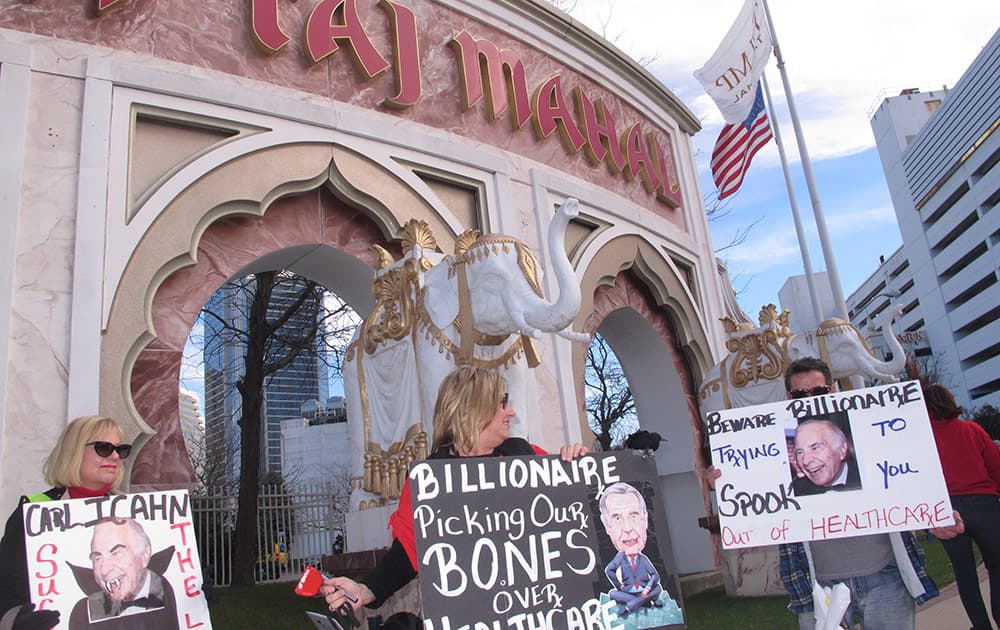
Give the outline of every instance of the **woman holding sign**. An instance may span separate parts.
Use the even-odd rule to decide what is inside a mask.
[[[466,457],[545,455],[545,451],[521,438],[510,438],[510,421],[516,414],[510,403],[503,378],[497,372],[475,367],[458,367],[443,380],[439,390],[434,413],[434,433],[430,459]],[[370,574],[359,583],[344,577],[326,579],[321,590],[332,612],[346,604],[357,610],[364,606],[375,608],[417,576],[417,559],[409,479],[402,489],[398,507],[389,520],[394,540],[389,551]],[[561,458],[568,461],[588,453],[588,449],[579,443],[560,448]],[[393,618],[382,628],[419,628],[419,620],[412,615],[398,623]]]
[[[951,392],[940,384],[924,386],[923,393],[952,506],[961,516],[966,531],[953,538],[941,541],[953,566],[960,597],[974,630],[993,629],[981,592],[972,543],[978,545],[990,576],[990,592],[993,621],[1000,624],[1000,530],[996,529],[1000,521],[1000,451],[983,428],[976,423],[958,420],[963,409],[957,405]]]
[[[30,600],[22,507],[24,503],[105,496],[119,485],[123,477],[122,461],[130,455],[131,445],[122,443],[122,431],[114,420],[100,416],[88,416],[75,419],[66,426],[43,466],[45,480],[54,487],[42,493],[22,497],[18,506],[8,519],[0,549],[0,630],[45,630],[55,627],[59,621],[59,612],[50,610],[36,611]]]

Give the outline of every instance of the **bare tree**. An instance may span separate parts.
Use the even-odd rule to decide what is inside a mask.
[[[235,383],[239,396],[238,424],[239,444],[239,490],[232,584],[254,584],[257,555],[257,506],[263,467],[261,463],[261,441],[266,386],[274,375],[300,358],[323,362],[335,371],[339,371],[346,343],[354,329],[345,323],[345,313],[350,308],[342,303],[331,311],[325,301],[326,290],[315,282],[282,271],[265,271],[228,283],[221,289],[232,296],[228,303],[236,306],[235,313],[217,312],[211,308],[212,301],[201,311],[205,322],[206,347],[215,343],[243,349],[240,374]],[[218,453],[213,453],[209,459],[218,459]],[[220,473],[216,466],[213,475]]]
[[[550,4],[568,14],[572,14],[578,4],[577,0],[547,0]]]
[[[595,19],[591,24],[594,30],[603,38],[615,46],[619,46],[627,31],[620,29],[612,31],[612,24],[616,8],[617,0],[605,0],[603,10],[595,15]],[[579,7],[579,0],[547,0],[547,2],[556,8],[578,19],[579,14],[588,9]],[[625,53],[632,57],[640,66],[647,68],[659,58],[659,52],[648,55],[635,56],[630,49]],[[581,18],[581,22],[588,21]]]
[[[586,406],[589,424],[604,451],[621,445],[626,437],[638,429],[634,398],[619,361],[602,335],[596,333],[588,350],[585,367]]]
[[[1000,409],[991,404],[987,403],[980,407],[971,409],[968,413],[971,420],[977,423],[984,428],[993,440],[1000,440]]]
[[[940,384],[946,387],[952,388],[952,381],[945,357],[945,351],[918,356],[909,352],[905,368],[906,378],[917,379],[927,384]]]

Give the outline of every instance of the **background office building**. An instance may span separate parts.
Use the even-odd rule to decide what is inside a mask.
[[[179,394],[179,418],[186,449],[189,455],[196,474],[201,475],[204,471],[205,449],[205,423],[199,405],[199,399],[195,393],[180,389]]]
[[[863,330],[891,302],[903,305],[904,313],[897,331],[904,331],[904,348],[909,344],[917,355],[930,353],[930,362],[965,406],[1000,405],[1000,249],[1000,213],[995,209],[1000,198],[1000,102],[997,98],[997,78],[1000,74],[1000,31],[996,32],[952,90],[925,92],[906,90],[882,103],[871,121],[903,241],[901,248],[882,260],[880,266],[847,300],[853,323]]]

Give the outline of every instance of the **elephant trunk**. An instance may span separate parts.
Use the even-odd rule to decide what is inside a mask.
[[[889,350],[892,354],[892,359],[887,362],[875,362],[875,368],[884,375],[892,376],[903,371],[907,358],[905,352],[893,331],[891,324],[902,312],[902,306],[894,305],[879,316],[879,329],[885,340]]]
[[[551,303],[539,298],[532,301],[525,305],[524,316],[525,322],[535,329],[555,331],[565,328],[571,324],[577,315],[581,302],[581,291],[565,248],[565,233],[570,220],[578,215],[578,200],[569,197],[560,206],[550,224],[548,232],[548,252],[554,274],[557,281],[559,296],[557,301]]]

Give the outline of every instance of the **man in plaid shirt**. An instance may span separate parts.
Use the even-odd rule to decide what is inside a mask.
[[[844,618],[850,628],[857,622],[866,630],[912,630],[915,626],[915,605],[939,595],[936,586],[926,573],[924,553],[912,532],[903,532],[779,545],[780,576],[790,596],[789,608],[798,615],[800,630],[813,630],[816,626],[813,601],[813,579],[827,588],[837,582],[843,582],[851,591],[851,603]],[[789,399],[823,395],[835,390],[831,372],[824,362],[814,358],[803,358],[791,363],[785,371],[785,385]],[[964,529],[956,512],[956,526],[931,530],[940,538],[954,537]],[[711,466],[706,473],[712,488],[722,472]]]

